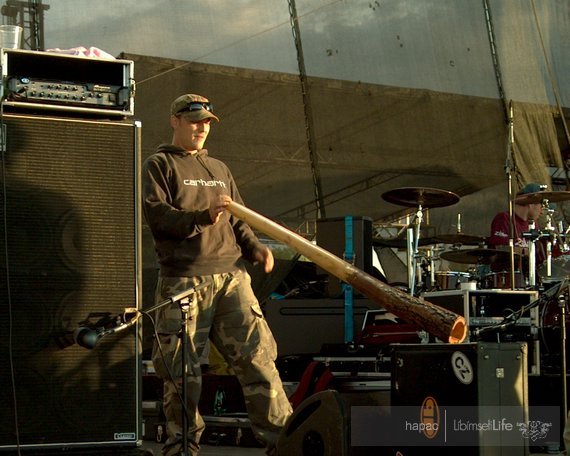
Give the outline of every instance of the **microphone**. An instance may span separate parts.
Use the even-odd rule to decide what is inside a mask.
[[[74,342],[81,346],[88,349],[93,349],[101,338],[109,334],[117,333],[126,329],[135,324],[140,316],[136,308],[126,308],[122,314],[116,316],[113,320],[113,326],[107,327],[109,325],[101,326],[94,325],[80,326],[74,331]]]
[[[90,349],[94,348],[98,341],[102,337],[102,333],[96,330],[88,327],[80,326],[74,331],[73,338],[76,343],[81,346],[85,348]]]

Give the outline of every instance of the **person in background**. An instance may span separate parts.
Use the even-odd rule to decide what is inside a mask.
[[[292,409],[275,364],[277,353],[276,343],[251,286],[251,279],[244,267],[243,260],[263,264],[266,274],[272,270],[274,261],[271,250],[261,243],[247,224],[231,215],[225,208],[233,201],[243,204],[231,172],[224,163],[210,156],[204,145],[213,122],[219,122],[208,99],[196,94],[184,94],[171,103],[170,123],[173,133],[171,144],[161,144],[155,153],[144,161],[142,173],[142,194],[144,215],[153,236],[155,249],[160,268],[156,292],[156,304],[195,286],[206,284],[190,297],[188,329],[189,343],[188,368],[188,433],[189,447],[186,454],[198,455],[200,437],[205,427],[198,408],[201,391],[201,375],[200,358],[209,340],[235,373],[242,387],[252,429],[258,439],[265,444],[267,454],[274,454],[276,441]],[[178,302],[156,309],[155,319],[158,338],[154,343],[152,359],[156,372],[164,381],[164,411],[167,422],[167,439],[162,451],[165,456],[180,455],[183,441],[181,387],[182,382],[181,341],[179,334],[181,327],[181,311]]]
[[[515,198],[514,210],[513,237],[514,246],[525,249],[528,249],[528,241],[524,238],[522,234],[529,231],[529,222],[533,221],[537,222],[542,212],[542,203],[523,204],[517,203]],[[510,218],[508,210],[496,214],[491,224],[490,235],[488,242],[490,248],[495,248],[502,245],[509,245],[510,236]],[[526,185],[522,190],[517,193],[517,197],[527,194],[539,192],[545,187],[535,183],[531,183]]]
[[[522,235],[530,231],[530,222],[535,222],[535,228],[539,229],[537,221],[542,213],[543,207],[541,202],[537,203],[524,204],[524,202],[516,202],[517,197],[546,190],[546,186],[535,183],[529,183],[520,190],[516,195],[513,209],[514,213],[513,222],[513,242],[515,254],[515,270],[519,275],[519,284],[522,288],[528,265],[529,243],[532,241]],[[508,210],[496,214],[491,223],[490,234],[488,241],[489,248],[493,249],[506,250],[504,247],[509,246],[511,237],[510,230],[510,218]],[[490,264],[491,271],[510,271],[510,261],[506,260],[504,256]],[[545,258],[545,251],[543,242],[535,242],[536,252],[535,260],[537,265],[541,264]]]

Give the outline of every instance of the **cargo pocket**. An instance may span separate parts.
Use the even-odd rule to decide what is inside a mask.
[[[272,333],[263,315],[260,305],[257,302],[251,305],[252,311],[256,318],[256,328],[259,339],[258,354],[264,358],[273,361],[277,358],[277,347]]]
[[[159,334],[159,338],[162,350],[160,350],[156,341],[153,346],[152,355],[151,359],[157,376],[163,379],[170,379],[170,375],[179,376],[180,374],[174,371],[174,359],[179,348],[179,337],[175,334]]]

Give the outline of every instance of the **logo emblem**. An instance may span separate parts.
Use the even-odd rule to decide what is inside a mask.
[[[474,379],[474,374],[472,366],[468,358],[464,353],[457,351],[452,354],[451,361],[453,371],[456,377],[461,383],[466,384],[471,384]]]
[[[429,396],[424,399],[421,408],[421,414],[420,418],[422,431],[426,438],[433,439],[437,434],[439,429],[440,415],[439,408],[436,401],[433,397]]]
[[[529,421],[526,423],[518,423],[519,429],[523,437],[528,439],[534,442],[537,440],[546,438],[553,423],[548,423],[542,422],[538,420],[533,421]]]

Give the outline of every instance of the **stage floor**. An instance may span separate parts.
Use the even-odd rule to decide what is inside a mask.
[[[231,446],[223,446],[201,445],[200,456],[221,456],[225,455],[242,456],[262,456],[266,454],[263,448],[254,448]],[[161,452],[162,444],[149,441],[144,441],[143,448],[152,450],[155,456],[161,456]],[[529,456],[562,456],[566,453],[530,453]]]
[[[225,455],[242,456],[261,456],[265,455],[265,450],[262,448],[257,448],[233,446],[225,446],[201,445],[200,456],[221,456]],[[150,441],[143,441],[143,445],[142,448],[146,450],[152,450],[155,456],[161,456],[161,452],[162,444]]]

